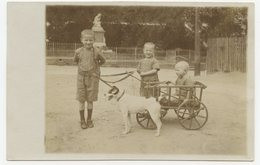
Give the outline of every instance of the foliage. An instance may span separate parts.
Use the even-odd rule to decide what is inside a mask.
[[[199,15],[200,19],[201,31],[202,35],[206,35],[212,37],[222,37],[241,36],[246,35],[247,31],[247,8],[237,8],[233,7],[218,8],[214,7],[216,8],[199,8]],[[186,24],[187,23],[192,27],[194,27],[194,9],[189,9],[184,12]],[[202,24],[206,25],[208,27],[203,27]]]
[[[82,30],[86,28],[91,28],[93,24],[92,22],[94,18],[98,13],[102,13],[102,26],[105,30],[106,42],[108,46],[133,46],[141,47],[145,42],[150,41],[155,43],[159,48],[163,49],[186,48],[193,49],[194,45],[194,32],[191,31],[194,29],[194,8],[178,7],[169,7],[133,6],[51,6],[47,6],[46,11],[46,39],[50,42],[80,42],[79,37]],[[200,25],[207,25],[207,27],[202,26],[201,36],[204,41],[207,37],[228,36],[237,36],[246,35],[247,27],[247,8],[200,8]],[[187,28],[189,26],[191,30]]]

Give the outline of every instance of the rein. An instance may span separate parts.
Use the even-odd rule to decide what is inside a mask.
[[[118,101],[122,98],[125,93],[125,89],[119,98],[117,98],[117,102]]]
[[[136,71],[134,69],[133,71],[120,73],[114,74],[102,75],[99,77],[106,77],[119,76],[127,74],[132,74]]]
[[[111,88],[115,88],[115,86],[110,85],[110,83],[113,84],[124,80],[128,78],[128,77],[132,77],[139,81],[140,82],[144,83],[144,84],[149,86],[151,87],[155,86],[159,84],[167,84],[167,85],[173,82],[168,81],[164,81],[160,82],[156,81],[152,82],[145,82],[133,75],[134,73],[134,71],[129,71],[131,72],[126,72],[115,74],[106,75],[102,75],[100,76],[94,73],[92,75],[99,79],[101,81],[105,84]],[[118,80],[114,81],[108,81],[101,78],[102,77],[106,77],[119,76],[121,75],[127,75],[122,78]],[[125,92],[126,91],[124,91],[121,96],[117,99],[119,101]],[[160,91],[162,93],[167,94],[166,92]]]
[[[104,83],[108,86],[112,88],[115,87],[109,84],[109,83],[113,84],[124,80],[126,79],[134,73],[134,71],[129,71],[131,72],[125,72],[116,74],[102,75],[100,76],[94,73],[92,75],[94,76]],[[127,75],[122,78],[118,80],[114,81],[110,81],[102,79],[101,77],[110,77],[115,76],[119,76],[122,75]]]

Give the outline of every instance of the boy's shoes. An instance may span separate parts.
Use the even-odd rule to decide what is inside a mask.
[[[81,121],[81,128],[84,129],[88,128],[88,126],[85,121]]]
[[[94,127],[93,121],[91,120],[87,120],[87,127],[92,128]]]

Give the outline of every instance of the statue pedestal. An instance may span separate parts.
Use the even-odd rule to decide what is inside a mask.
[[[104,29],[100,26],[94,26],[93,25],[92,30],[94,33],[94,44],[92,45],[99,47],[106,47],[105,39],[104,34],[105,33]]]

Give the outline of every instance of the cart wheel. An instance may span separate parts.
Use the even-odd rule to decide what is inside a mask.
[[[150,116],[148,111],[147,111],[143,113],[139,113],[139,111],[136,115],[136,118],[139,125],[144,128],[147,129],[156,129],[156,125],[155,124]]]
[[[177,113],[179,123],[186,129],[191,130],[195,130],[199,129],[203,127],[207,121],[208,117],[208,112],[206,106],[202,103],[200,101],[196,100],[197,101],[192,101],[182,106],[180,109],[176,110],[176,115]]]

